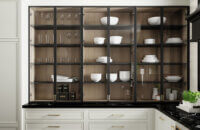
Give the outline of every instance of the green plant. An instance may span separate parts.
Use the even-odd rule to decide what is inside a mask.
[[[184,101],[189,101],[191,103],[196,103],[199,98],[200,100],[200,92],[194,92],[188,91],[184,91],[182,95]]]

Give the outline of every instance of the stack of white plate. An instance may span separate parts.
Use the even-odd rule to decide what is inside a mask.
[[[178,82],[183,78],[181,77],[176,75],[172,75],[170,76],[166,76],[165,79],[169,82]]]
[[[112,61],[111,57],[103,56],[99,57],[96,59],[96,62],[103,63],[107,63],[107,58],[111,59],[110,60],[110,63],[112,63]]]
[[[149,38],[144,40],[144,44],[148,44],[147,45],[151,44],[155,44],[155,39]]]
[[[155,56],[157,55],[145,55],[145,56],[142,61],[142,62],[147,63],[158,63],[159,61],[157,57]]]
[[[179,37],[170,37],[172,38],[168,38],[166,41],[167,44],[172,44],[177,43],[175,44],[179,43],[183,43],[183,40]]]
[[[58,75],[56,76],[57,80],[55,81],[60,82],[73,82],[73,79],[66,76]],[[54,83],[54,75],[51,75],[51,78]]]

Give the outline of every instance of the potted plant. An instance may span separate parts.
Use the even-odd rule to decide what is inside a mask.
[[[183,102],[183,106],[186,106],[192,108],[193,106],[197,106],[198,105],[199,107],[200,103],[200,92],[185,91],[184,91],[182,95],[183,99],[182,104]]]

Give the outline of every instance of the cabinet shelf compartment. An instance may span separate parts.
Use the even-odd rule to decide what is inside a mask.
[[[53,101],[54,99],[54,93],[53,84],[32,84],[30,88],[31,89],[30,98],[31,101],[38,101],[42,102],[49,101]]]
[[[83,93],[84,93],[83,97],[83,101],[88,102],[93,102],[91,101],[99,102],[103,102],[107,101],[107,90],[105,85],[103,84],[84,84],[83,87]]]

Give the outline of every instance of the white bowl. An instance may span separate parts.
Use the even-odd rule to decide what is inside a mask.
[[[154,17],[148,18],[148,23],[151,25],[160,25],[161,23],[161,21],[160,16],[156,16]],[[167,17],[163,17],[163,25],[165,23],[167,19],[165,18]]]
[[[145,39],[144,42],[146,44],[155,44],[155,39]]]
[[[110,36],[110,44],[121,44],[121,42],[123,37],[121,36]]]
[[[98,45],[104,44],[105,38],[103,37],[95,37],[94,40],[94,44],[100,44]]]
[[[117,25],[119,21],[119,18],[118,17],[114,17],[110,16],[110,25]],[[107,19],[109,18],[105,17],[102,17],[100,20],[103,25],[107,25]]]
[[[110,73],[110,82],[115,82],[117,79],[117,73]],[[107,78],[107,73],[106,75],[106,80]]]
[[[99,82],[101,80],[102,76],[102,74],[100,73],[91,73],[91,80],[95,82]]]
[[[130,80],[130,71],[120,71],[119,73],[119,77],[121,81],[126,82]]]
[[[165,79],[169,82],[179,82],[182,78],[183,77],[177,76],[166,76]]]
[[[170,37],[172,38],[168,38],[166,41],[166,43],[172,43],[170,44],[177,43],[182,43],[183,42],[181,38],[179,37]]]

